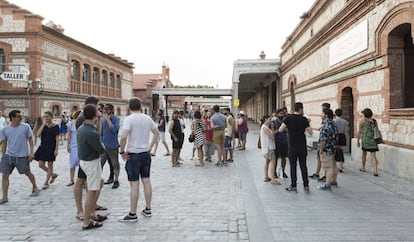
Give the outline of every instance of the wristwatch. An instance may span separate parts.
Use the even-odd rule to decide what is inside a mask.
[[[124,151],[118,153],[121,154],[121,155],[125,153]]]

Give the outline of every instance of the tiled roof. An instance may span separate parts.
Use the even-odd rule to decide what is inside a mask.
[[[147,85],[157,85],[158,82],[159,84],[159,81],[156,81],[161,79],[161,74],[134,74],[133,76],[132,85],[133,89],[145,89]]]

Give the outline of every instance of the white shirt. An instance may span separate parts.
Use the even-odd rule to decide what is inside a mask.
[[[179,118],[180,123],[181,127],[181,132],[184,133],[185,133],[185,122],[184,118]]]
[[[139,153],[146,152],[150,151],[150,135],[153,129],[157,129],[157,125],[153,121],[148,115],[136,112],[138,113],[133,113],[126,117],[123,124],[123,130],[127,130],[129,132],[128,137],[127,143],[125,151],[128,153]]]

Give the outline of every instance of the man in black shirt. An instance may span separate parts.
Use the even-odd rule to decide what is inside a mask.
[[[305,191],[309,191],[309,183],[306,163],[307,149],[306,143],[305,130],[310,134],[313,133],[308,121],[303,115],[303,104],[299,102],[294,104],[294,113],[288,116],[284,119],[282,124],[279,128],[279,132],[284,132],[287,127],[288,129],[288,138],[289,156],[291,175],[291,185],[285,190],[290,191],[297,191],[297,161],[298,159],[302,175],[304,186]]]

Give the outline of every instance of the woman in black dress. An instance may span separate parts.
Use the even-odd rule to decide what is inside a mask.
[[[34,155],[35,160],[39,161],[39,167],[47,173],[46,179],[44,185],[41,189],[47,189],[49,186],[49,182],[52,184],[58,175],[59,174],[53,173],[53,163],[55,160],[58,153],[59,143],[58,145],[59,139],[59,126],[52,122],[53,115],[50,111],[46,111],[43,116],[44,121],[42,125],[39,129],[36,135],[37,137],[41,137],[41,143]],[[45,165],[47,161],[47,166]]]

